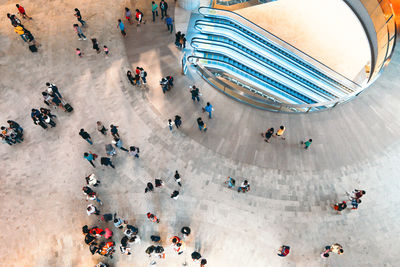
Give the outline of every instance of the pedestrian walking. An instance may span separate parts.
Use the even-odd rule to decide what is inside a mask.
[[[165,92],[169,90],[168,81],[166,78],[162,78],[160,82],[161,87],[164,94],[165,94]]]
[[[19,26],[23,27],[23,25],[22,25],[20,20],[16,17],[16,15],[8,13],[7,12],[7,16],[10,20],[12,26],[15,27]]]
[[[52,118],[46,115],[43,115],[43,118],[44,122],[51,126],[51,128],[56,127],[56,123],[51,119]]]
[[[87,213],[89,217],[91,214],[100,215],[100,210],[92,204],[89,204],[87,207]]]
[[[266,134],[262,133],[261,132],[261,137],[262,135],[265,139],[264,141],[268,143],[271,141],[269,141],[272,136],[273,136],[274,132],[274,128],[270,128],[264,133]]]
[[[111,168],[115,169],[115,167],[112,163],[111,159],[107,157],[101,157],[101,165],[113,167]]]
[[[101,121],[97,121],[97,130],[103,134],[104,135],[108,134],[107,133],[107,130],[104,125],[103,125]]]
[[[137,158],[139,158],[139,152],[140,152],[139,148],[134,146],[130,146],[130,148],[129,155],[133,156]]]
[[[205,267],[206,263],[207,265],[207,260],[203,258],[202,260],[201,258],[200,267]]]
[[[139,67],[139,71],[140,71],[139,75],[143,82],[143,84],[144,84],[148,83],[146,81],[147,73],[143,68]]]
[[[178,31],[175,35],[175,44],[179,49],[179,43],[181,36],[181,31]]]
[[[91,200],[96,201],[101,205],[102,205],[102,201],[98,198],[96,192],[91,189],[90,187],[86,186],[85,186],[82,188],[83,192],[87,197],[86,201]]]
[[[87,152],[84,153],[84,158],[88,160],[90,164],[94,167],[97,167],[94,165],[94,161],[97,157],[97,155],[92,153],[92,152],[89,151],[89,153]]]
[[[95,51],[96,49],[97,54],[99,54],[101,52],[99,46],[99,45],[96,38],[93,38],[91,39],[92,43],[92,47]]]
[[[194,251],[191,255],[191,257],[194,262],[198,262],[201,258],[201,254],[198,252]]]
[[[123,37],[126,37],[125,26],[122,22],[121,19],[118,19],[117,29],[118,28],[119,28]]]
[[[31,17],[27,15],[25,10],[24,7],[20,6],[22,5],[16,4],[17,10],[18,8],[18,12],[22,17],[22,18],[26,19],[27,18],[31,20],[32,20],[32,17]]]
[[[333,205],[331,205],[333,209],[337,211],[337,214],[341,214],[341,211],[346,209],[347,207],[346,201],[342,201],[344,202],[336,203]]]
[[[241,185],[242,186],[238,187],[238,192],[241,193],[239,192],[245,193],[249,191],[250,191],[250,185],[247,180],[244,180]]]
[[[304,149],[308,149],[311,144],[313,140],[311,139],[310,139],[306,141],[301,141],[302,146],[304,143]]]
[[[155,179],[155,187],[160,187],[164,185],[164,182],[160,179]]]
[[[330,251],[333,253],[340,255],[344,253],[343,247],[340,244],[336,243],[332,245],[331,244]]]
[[[62,96],[59,91],[57,86],[56,85],[49,82],[46,82],[47,90],[48,94],[53,97],[57,96],[60,99],[62,99]]]
[[[211,120],[212,116],[212,111],[214,110],[212,104],[211,106],[210,102],[207,102],[206,106],[203,108],[203,112],[207,112],[209,113],[209,117]]]
[[[349,198],[349,200],[355,199],[359,199],[360,198],[367,193],[365,192],[367,191],[362,190],[354,189],[351,193],[347,192],[346,193]]]
[[[155,21],[155,17],[158,16],[158,9],[157,11],[158,5],[154,2],[156,1],[152,1],[152,6],[151,6],[153,18],[153,22]]]
[[[80,11],[78,8],[73,9],[75,10],[75,14],[74,15],[81,24],[83,27],[86,23],[82,18]]]
[[[110,126],[112,136],[115,138],[120,138],[119,134],[118,133],[118,127],[120,126],[114,126],[112,123]]]
[[[135,85],[135,80],[131,72],[132,71],[127,71],[127,75],[128,79],[132,85]]]
[[[109,53],[109,50],[107,46],[105,45],[103,46],[103,50],[104,52],[106,57],[108,57]]]
[[[173,31],[173,19],[168,15],[167,14],[165,21],[167,26],[167,30],[170,31],[171,35]]]
[[[201,117],[200,117],[198,118],[197,119],[197,123],[200,131],[203,131],[203,129],[205,133],[207,130],[206,124],[204,123]]]
[[[190,86],[190,91],[193,102],[195,102],[196,99],[199,103],[200,99],[199,94],[200,96],[199,89],[194,85],[192,86]]]
[[[290,247],[285,245],[282,245],[278,251],[280,253],[276,254],[281,257],[286,257],[290,252]]]
[[[73,24],[73,27],[78,36],[78,40],[87,40],[87,39],[83,32],[81,28],[78,24]]]
[[[95,174],[93,173],[89,175],[85,177],[85,178],[87,185],[93,186],[96,187],[101,183],[97,178]]]
[[[116,147],[124,151],[129,152],[129,150],[123,147],[123,143],[122,143],[121,139],[114,137],[114,140],[112,142]]]
[[[279,137],[283,140],[285,140],[285,136],[284,138],[283,135],[286,129],[284,126],[280,126],[280,127],[274,136],[275,137]]]
[[[191,229],[187,226],[185,226],[181,228],[181,232],[185,240],[190,234],[191,232]]]
[[[168,16],[167,15],[168,3],[163,0],[161,0],[161,1],[159,5],[161,12],[161,20],[165,18],[164,17]]]
[[[171,131],[172,131],[174,122],[173,123],[171,119],[168,119],[168,126],[170,130]]]
[[[225,184],[229,185],[228,186],[228,188],[234,188],[235,186],[235,179],[232,179],[234,178],[228,176],[227,181],[226,179]]]
[[[155,215],[149,212],[147,214],[147,218],[151,221],[157,223],[161,222],[160,221]]]
[[[131,11],[130,10],[128,7],[125,7],[125,17],[131,25],[132,24],[133,24]]]
[[[79,49],[81,48],[76,48],[76,52],[75,52],[78,57],[79,55],[79,58],[82,58],[83,54],[81,50]]]
[[[177,128],[181,128],[180,127],[182,123],[181,117],[179,115],[175,115],[174,122]]]
[[[143,12],[138,9],[136,9],[136,11],[135,18],[137,22],[137,26],[141,26],[140,25],[143,19]],[[147,21],[144,21],[144,25],[146,22]]]
[[[93,143],[91,139],[91,137],[84,129],[80,129],[79,135],[91,145],[93,145]]]
[[[178,174],[178,170],[176,170],[174,177],[179,186],[182,186],[181,182],[181,178],[179,177],[181,177],[179,173]]]
[[[178,200],[179,195],[179,191],[176,190],[175,189],[171,195],[171,198],[176,200],[177,198]]]
[[[146,188],[145,189],[145,193],[149,192],[153,192],[154,191],[154,187],[152,183],[150,182],[148,182]]]

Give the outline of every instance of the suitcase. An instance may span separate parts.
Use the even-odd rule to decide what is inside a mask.
[[[68,112],[69,113],[73,111],[73,107],[69,104],[67,102],[64,106],[64,107],[67,113]]]
[[[38,50],[36,46],[37,45],[29,45],[29,48],[32,53],[38,52]]]

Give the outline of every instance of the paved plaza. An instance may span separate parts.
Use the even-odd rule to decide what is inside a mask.
[[[34,19],[23,23],[43,46],[34,55],[14,32],[5,15],[0,18],[0,119],[3,126],[9,118],[19,122],[24,129],[25,142],[14,146],[0,145],[0,215],[0,267],[43,266],[93,267],[101,260],[113,266],[149,266],[150,260],[145,252],[152,234],[160,234],[167,258],[157,260],[157,266],[200,266],[191,260],[190,255],[196,249],[206,258],[210,267],[329,266],[397,266],[400,229],[399,193],[400,161],[400,49],[378,80],[357,98],[332,110],[311,114],[280,114],[259,110],[238,102],[221,93],[202,80],[191,66],[186,76],[182,76],[180,64],[182,53],[174,45],[175,35],[169,33],[159,17],[152,23],[149,1],[63,1],[39,1],[24,2]],[[95,189],[104,204],[99,207],[102,213],[116,213],[138,228],[143,243],[132,245],[132,256],[122,255],[119,250],[122,232],[93,215],[88,217],[85,210],[88,204],[82,192],[86,176],[94,171],[101,181],[101,185]],[[71,113],[55,110],[57,127],[44,130],[32,123],[29,110],[44,106],[41,94],[47,81],[54,83],[75,110]],[[111,135],[103,136],[95,129],[98,119],[106,125],[116,124],[125,147],[138,146],[141,151],[140,159],[134,159],[121,150],[112,159],[116,169],[101,166],[98,159],[95,170],[81,155],[89,150],[101,156],[105,155],[105,145],[111,143]],[[86,225],[108,227],[113,230],[117,249],[112,260],[90,253],[80,229]],[[147,22],[139,27],[126,23],[127,37],[123,38],[117,28],[117,18],[123,18],[124,6],[143,9]],[[346,199],[346,192],[355,188],[367,190],[358,210],[347,210],[340,215],[335,214],[330,205]],[[190,226],[192,230],[184,255],[177,255],[169,245],[169,238],[178,233],[183,226]],[[147,71],[148,86],[136,87],[131,85],[126,78],[126,70],[133,70],[139,65]],[[73,12],[74,7],[79,7],[88,25],[84,30],[89,40],[79,41],[71,25],[76,22]],[[268,145],[259,134],[270,127],[277,128],[286,125],[286,140],[273,139]],[[252,189],[244,195],[227,188],[224,182],[227,176],[233,176],[238,184],[247,178]],[[344,255],[332,255],[327,259],[320,258],[321,248],[334,243],[342,244]],[[94,38],[111,50],[107,59],[93,50],[89,38]],[[166,185],[152,193],[144,194],[146,183],[162,177]],[[168,75],[175,77],[175,86],[164,95],[158,81]],[[170,132],[166,121],[178,114],[182,117],[182,129]],[[193,103],[188,89],[194,83],[202,92],[201,103]],[[209,101],[215,106],[214,118],[210,120],[200,109]],[[277,257],[276,250],[283,244],[291,246],[291,254],[285,258]],[[92,147],[77,134],[82,127],[89,132],[94,142]],[[196,120],[201,115],[209,128],[206,133],[198,131]],[[15,2],[0,5],[1,15],[15,10]],[[161,219],[160,224],[151,224],[146,217],[146,212],[153,212]],[[312,137],[313,143],[308,151],[301,148],[300,141]],[[173,176],[176,169],[182,174],[182,189],[177,185]],[[169,195],[175,190],[180,190],[180,198],[174,201]],[[83,58],[78,58],[74,52],[77,47],[84,52]],[[168,1],[170,15],[174,14],[174,1]]]

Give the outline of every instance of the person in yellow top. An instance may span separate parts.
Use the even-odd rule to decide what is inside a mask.
[[[275,137],[279,137],[284,140],[285,140],[285,136],[284,138],[283,135],[286,129],[284,126],[280,126],[280,127],[276,133]]]
[[[25,34],[24,28],[20,26],[16,26],[15,28],[14,26],[14,30],[26,43],[27,41]]]

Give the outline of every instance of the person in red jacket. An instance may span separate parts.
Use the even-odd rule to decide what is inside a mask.
[[[143,13],[138,9],[136,9],[136,11],[135,18],[137,22],[137,26],[139,26],[141,23],[143,19]],[[145,23],[147,21],[144,21],[144,25]]]
[[[30,17],[27,15],[25,10],[21,5],[17,4],[16,5],[16,6],[18,10],[18,11],[22,17],[22,18],[26,19],[27,18],[32,19],[32,17]]]
[[[160,221],[155,215],[150,213],[149,211],[147,214],[147,218],[151,221],[157,223],[161,222]]]

